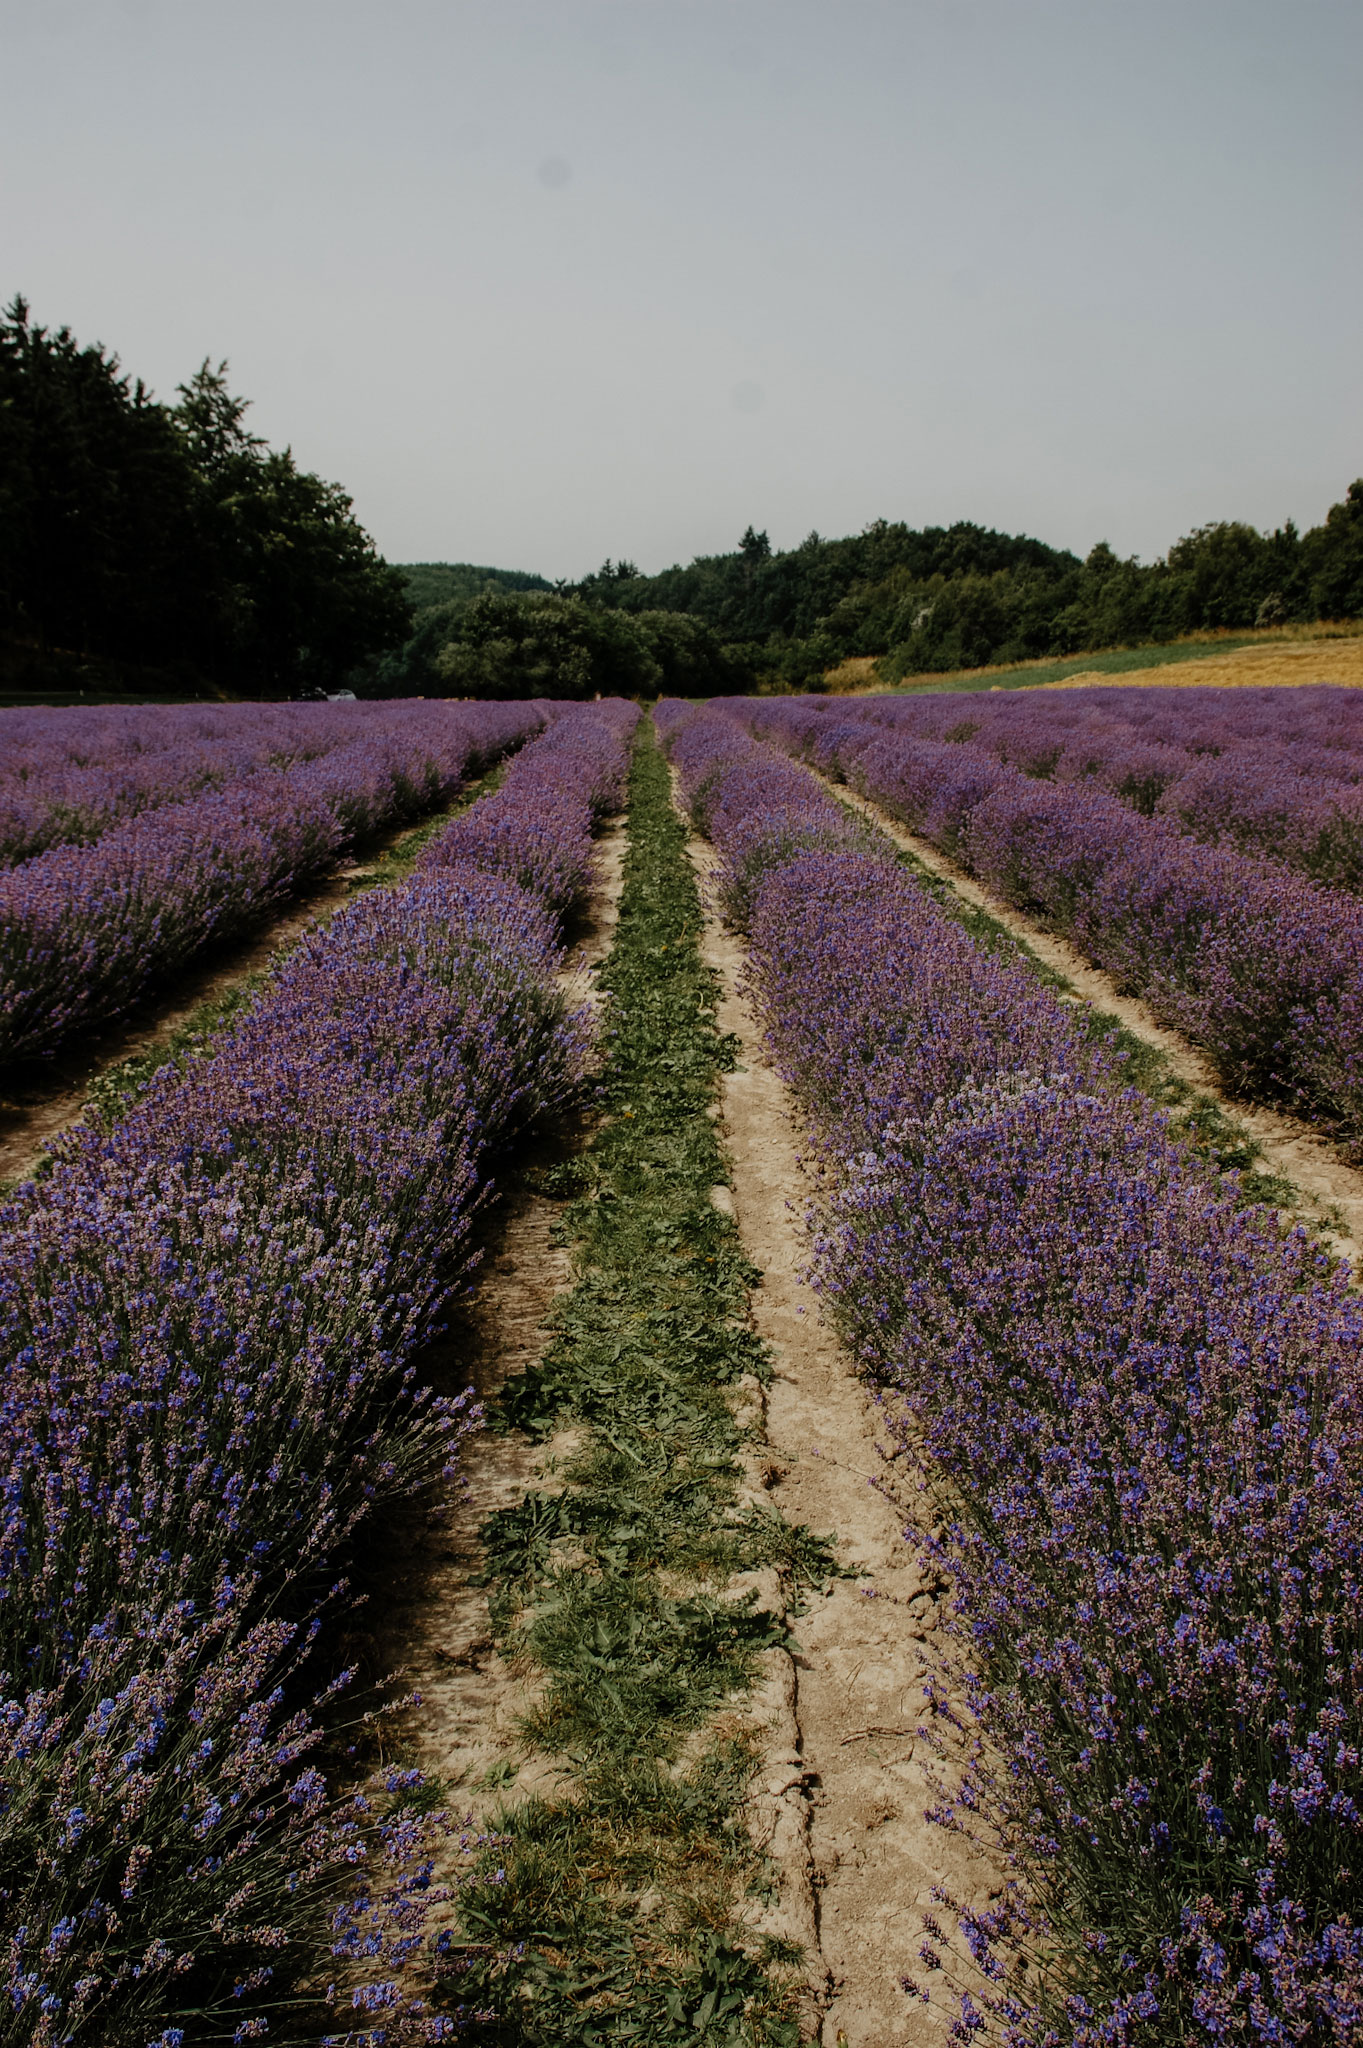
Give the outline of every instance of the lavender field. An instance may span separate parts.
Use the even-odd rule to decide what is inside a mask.
[[[770,1455],[756,1422],[698,1459],[709,1402],[677,1377],[711,1343],[732,1345],[754,1387],[769,1373],[734,1279],[669,1323],[656,1290],[698,1284],[657,1191],[701,1129],[694,1271],[743,1255],[724,1204],[715,1075],[735,1065],[698,952],[673,1010],[644,975],[721,933],[805,1159],[782,1198],[827,1325],[869,1398],[904,1570],[937,1592],[906,1727],[797,1732],[791,1755],[828,1800],[843,1742],[912,1733],[933,1791],[903,1820],[933,1881],[896,1900],[890,2015],[839,2034],[856,2048],[948,2038],[1026,2048],[1163,2048],[1163,2043],[1350,2044],[1363,2037],[1363,1308],[1338,1252],[1169,1114],[1116,1034],[903,857],[876,818],[892,818],[1058,930],[1212,1058],[1229,1091],[1290,1106],[1344,1159],[1363,1143],[1363,717],[1347,692],[1086,691],[1050,697],[675,702],[419,703],[17,715],[0,804],[0,1069],[32,1065],[156,992],[385,831],[425,821],[408,869],[311,924],[229,1019],[109,1110],[73,1125],[1,1207],[0,1902],[6,1972],[0,2041],[166,2048],[221,2041],[677,2042],[795,2048],[843,2009],[788,1990],[814,1962],[747,1903],[653,1926],[676,1874],[641,1851],[644,1808],[700,1796],[687,1751],[650,1778],[642,1723],[612,1777],[581,1735],[589,1700],[651,1685],[689,1731],[665,1634],[709,1645],[687,1677],[725,1730],[752,1678],[735,1630],[818,1667],[805,1616],[852,1567],[809,1569],[776,1621],[754,1598],[674,1598],[701,1471]],[[491,1442],[478,1398],[432,1380],[431,1345],[472,1296],[508,1166],[557,1118],[591,1134],[646,1116],[651,1075],[658,1127],[573,1214],[632,1247],[592,1296],[601,1379],[568,1418],[603,1432],[592,1512],[552,1486],[488,1522],[530,1586],[521,1645],[565,1631],[589,1556],[611,1558],[634,1620],[600,1610],[573,1651],[573,1827],[610,1778],[608,1836],[572,1865],[519,1844],[514,1815],[434,1782],[378,1729],[396,1709],[349,1650],[356,1559],[394,1507],[480,1485]],[[602,822],[623,812],[643,765],[657,780],[680,889],[661,940],[664,865],[629,883],[612,1009],[589,1004],[572,948],[602,884]],[[723,1493],[702,1574],[840,1540]],[[710,1834],[753,1833],[761,1748],[726,1732],[737,1791]],[[539,1440],[560,1337],[496,1424]],[[653,1461],[668,1538],[641,1593],[639,1460]],[[643,1390],[616,1379],[630,1330],[667,1325]],[[714,860],[711,904],[698,904],[678,812]],[[773,1833],[753,1895],[787,1884],[797,1853]],[[591,1919],[622,1887],[629,1839],[627,1936]],[[643,1439],[612,1433],[628,1391],[649,1418]],[[544,1955],[574,1988],[550,2008]],[[696,1015],[711,1064],[691,1080]],[[628,1292],[646,1245],[653,1292]]]
[[[995,707],[974,699],[968,717],[936,700],[863,699],[847,704],[752,703],[738,713],[749,729],[865,795],[953,858],[1006,901],[1038,915],[1208,1054],[1227,1087],[1250,1098],[1286,1104],[1356,1147],[1363,1137],[1363,906],[1358,895],[1360,724],[1356,693],[1348,689],[1180,692],[1176,705],[1152,690],[1100,690],[1053,699],[1034,693]]]
[[[390,706],[234,707],[230,741],[218,741],[210,773],[201,758],[174,746],[128,758],[146,764],[140,804],[126,803],[131,768],[100,765],[81,771],[109,779],[103,813],[93,799],[82,813],[89,827],[0,873],[0,1062],[54,1053],[80,1031],[114,1017],[204,951],[247,932],[367,835],[430,810],[474,771],[540,728],[543,713],[530,706],[481,707],[469,715],[416,703]],[[30,747],[18,793],[48,822],[76,817],[64,728],[49,714],[45,739]],[[139,723],[125,713],[115,730],[126,745]],[[196,709],[178,722],[193,728],[206,716]],[[99,720],[91,752],[108,744]]]

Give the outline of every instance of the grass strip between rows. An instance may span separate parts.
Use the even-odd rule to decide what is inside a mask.
[[[715,1025],[716,976],[700,959],[701,906],[665,764],[645,724],[632,771],[628,846],[618,936],[599,977],[606,994],[603,1119],[590,1146],[562,1171],[580,1184],[561,1226],[575,1249],[575,1285],[559,1300],[544,1360],[504,1389],[501,1422],[543,1440],[572,1424],[575,1447],[549,1483],[484,1524],[493,1623],[503,1650],[537,1681],[537,1703],[520,1730],[525,1748],[557,1759],[565,1789],[512,1804],[498,1817],[500,1883],[465,1894],[473,1966],[459,1987],[466,2008],[497,2011],[476,2038],[543,2048],[596,2043],[796,2044],[791,1947],[745,1934],[738,1915],[771,1881],[744,1823],[745,1797],[759,1756],[740,1704],[758,1676],[759,1652],[785,1640],[785,1621],[725,1587],[734,1574],[774,1564],[788,1586],[826,1581],[832,1567],[825,1545],[742,1497],[740,1392],[770,1370],[748,1320],[748,1291],[760,1278],[710,1191],[729,1177],[711,1113],[719,1074],[733,1065],[736,1047]]]

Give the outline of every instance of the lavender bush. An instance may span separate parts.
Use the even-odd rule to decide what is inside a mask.
[[[999,894],[1064,931],[1123,987],[1146,996],[1159,1016],[1205,1048],[1228,1087],[1251,1096],[1286,1102],[1308,1116],[1324,1120],[1352,1145],[1363,1141],[1363,907],[1353,895],[1312,882],[1269,860],[1189,839],[1168,816],[1144,817],[1102,790],[1041,780],[966,744],[891,735],[879,711],[736,702],[726,714],[830,769],[954,856]]]
[[[615,699],[583,706],[551,727],[539,743],[513,760],[499,789],[470,807],[424,850],[420,863],[426,870],[462,863],[511,878],[563,914],[581,900],[590,883],[592,828],[597,817],[623,803],[629,740],[639,715],[635,706]]]
[[[983,1838],[1008,1866],[1009,1886],[985,1908],[955,1913],[985,1987],[960,2002],[956,2037],[984,2030],[1019,2048],[1116,2048],[1173,2041],[1356,2042],[1363,2028],[1362,1789],[1363,1311],[1343,1272],[1178,1145],[1149,1101],[1122,1087],[1120,1063],[1015,961],[978,951],[900,868],[860,853],[811,851],[768,869],[750,904],[751,979],[777,1060],[811,1119],[826,1177],[815,1277],[861,1368],[879,1390],[903,1466],[929,1493],[939,1532],[928,1548],[951,1576],[960,1668],[943,1669],[928,1704],[956,1773],[933,1818]],[[732,720],[707,714],[677,730],[699,784],[708,744],[724,768],[708,816],[726,865],[740,778],[748,809],[740,860],[764,818],[779,841],[789,769],[754,749],[734,761]],[[912,1978],[932,1983],[949,1944],[932,1922]]]
[[[1106,792],[1143,813],[1165,815],[1198,840],[1268,857],[1335,886],[1363,889],[1363,702],[1356,691],[1324,685],[1306,689],[1087,689],[1081,693],[1028,692],[975,698],[968,709],[942,696],[857,701],[857,713],[897,736],[956,743],[1036,777]]]
[[[331,1900],[339,2000],[405,2038],[440,2040],[454,2027],[406,1987],[411,1961],[436,1968],[430,1822],[418,1819],[402,1775],[338,1804],[314,1755],[348,1675],[308,1678],[328,1612],[344,1600],[337,1561],[372,1508],[449,1470],[476,1416],[465,1397],[437,1400],[418,1378],[414,1355],[471,1269],[470,1222],[490,1191],[490,1160],[530,1118],[571,1098],[588,1066],[587,1024],[558,991],[562,954],[551,907],[515,882],[456,862],[358,900],[312,933],[213,1052],[181,1073],[166,1070],[122,1125],[74,1133],[51,1174],[20,1189],[0,1215],[0,1318],[8,1369],[0,1444],[0,1623],[8,1682],[0,1703],[0,1878],[12,2039],[43,2043],[257,2039],[315,1953],[321,1908]],[[568,710],[542,741],[575,789],[587,764],[617,770],[625,723]],[[553,744],[561,727],[581,722],[576,750]]]
[[[278,769],[262,769],[193,799],[152,809],[108,831],[92,845],[62,845],[0,875],[0,1062],[55,1051],[77,1032],[116,1015],[207,946],[246,931],[297,888],[328,869],[344,846],[363,834],[432,806],[455,789],[463,775],[540,727],[544,713],[532,706],[449,707],[414,704],[384,707],[386,719],[368,721],[368,733]]]
[[[659,727],[679,776],[682,796],[698,828],[724,846],[726,858],[719,881],[724,913],[742,930],[764,875],[803,849],[866,848],[874,839],[804,773],[783,768],[741,731],[709,720],[678,724],[669,720],[670,704],[659,707]]]
[[[255,704],[91,707],[0,711],[0,866],[12,864],[61,843],[94,840],[119,820],[242,777],[261,767],[285,767],[376,733],[381,737],[410,707],[358,703],[325,705]]]

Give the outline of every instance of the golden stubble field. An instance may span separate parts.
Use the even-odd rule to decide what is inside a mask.
[[[1363,688],[1363,638],[1272,644],[1242,648],[1206,658],[1111,674],[1091,670],[1035,687],[1047,690],[1123,686],[1197,687],[1300,686],[1325,683]]]
[[[1067,689],[1101,687],[1290,686],[1329,683],[1352,687],[1363,686],[1363,636],[1329,624],[1286,632],[1276,628],[1256,644],[1218,650],[1217,635],[1206,633],[1207,655],[1191,660],[1165,661],[1120,672],[1085,669],[1053,681],[1031,683],[1015,680],[1005,686],[990,680],[1001,672],[997,667],[947,673],[922,673],[902,678],[894,692],[909,694],[961,687]],[[888,686],[879,677],[877,657],[850,657],[825,675],[825,684],[834,695],[884,694]],[[1043,671],[1048,664],[1041,660],[1005,670],[1012,679],[1023,676],[1029,666]]]

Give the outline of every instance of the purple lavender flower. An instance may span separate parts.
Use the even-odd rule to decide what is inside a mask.
[[[208,945],[243,933],[301,886],[327,870],[354,838],[432,806],[456,788],[465,773],[540,728],[544,713],[537,706],[429,706],[418,702],[366,707],[350,706],[292,707],[317,721],[306,743],[297,731],[279,766],[256,766],[189,799],[143,810],[104,832],[93,845],[60,845],[0,874],[0,1062],[54,1051],[77,1032],[117,1014]],[[276,757],[283,734],[272,730],[280,707],[250,707],[258,711]]]
[[[536,894],[563,916],[584,896],[590,881],[592,828],[601,814],[622,804],[629,738],[638,715],[635,707],[618,699],[579,707],[573,716],[557,719],[539,742],[512,761],[500,788],[471,807],[423,851],[421,866],[430,869],[463,864],[510,878]]]
[[[1118,690],[987,700],[934,697],[818,703],[731,700],[723,716],[836,774],[955,857],[1000,895],[1069,935],[1124,988],[1143,994],[1160,1017],[1206,1049],[1229,1088],[1260,1099],[1279,1100],[1330,1125],[1351,1144],[1363,1143],[1363,905],[1351,891],[1363,881],[1363,714],[1355,691],[1315,690],[1214,691]]]

